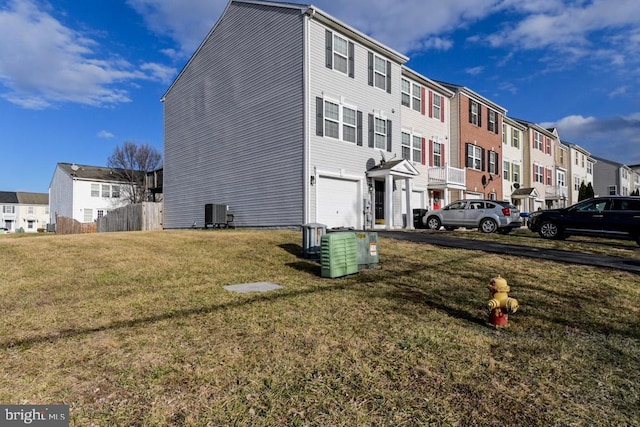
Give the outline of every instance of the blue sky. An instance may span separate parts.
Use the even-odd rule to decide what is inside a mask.
[[[0,0],[0,191],[47,192],[57,161],[102,166],[117,145],[129,140],[163,149],[163,116],[160,98],[226,7],[227,0]],[[558,128],[562,139],[582,146],[594,155],[627,164],[640,164],[640,2],[636,0],[445,0],[319,0],[312,3],[333,16],[412,58],[407,65],[427,77],[464,85],[507,109],[510,116]]]

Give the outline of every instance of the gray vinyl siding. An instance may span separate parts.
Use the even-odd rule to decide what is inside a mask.
[[[460,93],[457,93],[449,103],[450,105],[450,129],[451,135],[450,154],[450,159],[448,162],[451,167],[460,168],[465,168],[465,164],[463,160],[461,151],[465,142],[461,141],[460,122],[461,116],[460,97]]]
[[[54,224],[56,223],[56,213],[58,216],[73,218],[73,181],[71,177],[58,166],[56,168],[54,175],[50,184],[49,192],[50,222]]]
[[[387,159],[391,159],[395,153],[397,159],[401,157],[400,85],[401,68],[399,64],[390,60],[391,76],[391,93],[368,84],[368,55],[372,50],[354,41],[354,77],[326,67],[326,27],[312,19],[309,24],[309,57],[310,65],[309,88],[310,98],[308,104],[312,110],[308,116],[310,121],[309,153],[310,173],[316,170],[340,175],[365,177],[366,171],[381,160],[380,149],[368,148],[368,114],[377,114],[392,122],[392,152],[385,152]],[[362,115],[363,146],[357,144],[318,135],[316,129],[322,126],[317,123],[318,117],[316,103],[317,97],[326,97],[356,108]],[[394,216],[396,223],[402,223],[400,185],[394,193]],[[313,217],[317,211],[315,188],[310,186],[310,212]],[[366,194],[366,181],[363,181],[362,194]],[[380,56],[385,56],[380,52],[374,52]]]
[[[232,2],[206,41],[184,69],[165,97],[164,228],[188,228],[195,222],[201,227],[204,222],[204,207],[206,203],[229,204],[236,226],[271,227],[299,225],[303,222],[303,146],[304,142],[303,65],[303,16],[300,9]]]

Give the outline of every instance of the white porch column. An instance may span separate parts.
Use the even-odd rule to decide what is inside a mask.
[[[387,230],[391,230],[393,225],[394,212],[393,211],[393,176],[389,174],[385,176],[385,227]]]
[[[412,196],[413,189],[412,184],[412,178],[405,178],[405,186],[406,208],[407,212],[406,213],[406,229],[410,230],[414,229],[413,221],[413,217]]]

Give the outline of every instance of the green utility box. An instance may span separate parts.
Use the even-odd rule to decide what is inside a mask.
[[[356,232],[357,250],[357,259],[358,269],[360,270],[372,268],[379,262],[379,253],[377,233],[373,232],[364,231],[362,232]]]
[[[356,236],[354,232],[337,232],[324,235],[321,239],[321,277],[334,278],[356,273],[358,272]]]

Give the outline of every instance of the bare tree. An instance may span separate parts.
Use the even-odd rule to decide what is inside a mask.
[[[162,156],[158,150],[147,144],[143,144],[139,145],[132,141],[125,141],[122,146],[117,146],[112,155],[108,158],[107,165],[115,170],[113,171],[118,174],[127,181],[127,185],[121,189],[121,195],[133,204],[140,203],[148,199],[148,190],[145,186],[145,177],[147,173],[156,170],[162,166]]]

